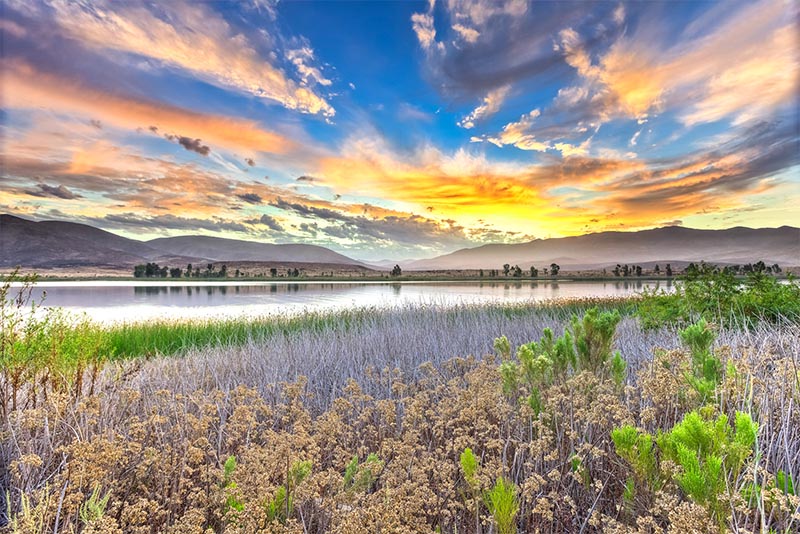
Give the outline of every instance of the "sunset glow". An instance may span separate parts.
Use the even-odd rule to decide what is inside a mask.
[[[276,243],[316,243],[359,259],[424,257],[491,242],[518,242],[607,230],[635,230],[670,225],[711,228],[800,224],[800,151],[798,3],[792,1],[591,3],[440,0],[425,2],[200,2],[177,0],[156,3],[5,0],[0,22],[3,43],[1,88],[2,167],[0,211],[29,218],[77,221],[137,239],[187,234],[203,234]]]

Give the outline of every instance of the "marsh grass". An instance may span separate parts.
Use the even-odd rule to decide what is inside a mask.
[[[290,336],[299,332],[347,331],[361,328],[377,322],[406,321],[418,311],[420,316],[427,317],[433,312],[446,321],[471,317],[489,316],[511,320],[537,315],[563,320],[576,313],[580,314],[590,308],[617,309],[630,315],[635,309],[635,299],[615,298],[587,298],[577,299],[510,304],[471,305],[467,304],[446,306],[433,303],[420,307],[411,305],[397,309],[366,307],[345,310],[304,312],[298,315],[230,318],[186,321],[176,320],[163,320],[127,323],[105,327],[97,326],[109,337],[109,348],[115,358],[125,359],[130,357],[183,354],[188,350],[219,346],[229,347],[261,342],[274,336]]]
[[[794,491],[800,472],[800,327],[794,322],[760,322],[744,329],[710,322],[688,336],[671,324],[645,330],[631,312],[630,301],[585,301],[539,306],[436,306],[307,315],[290,318],[86,328],[105,344],[81,357],[85,367],[60,362],[57,356],[75,343],[25,344],[25,337],[14,337],[14,354],[39,354],[40,359],[3,360],[34,364],[19,380],[16,406],[7,405],[0,424],[0,499],[12,532],[198,533],[309,532],[577,532],[798,531],[800,500]],[[755,439],[747,439],[749,453],[710,487],[717,493],[710,501],[684,474],[695,462],[685,453],[671,455],[664,439],[696,412],[711,420],[753,418]],[[502,365],[517,365],[517,390],[524,393],[519,371],[528,351],[554,353],[557,339],[571,328],[573,341],[588,343],[568,366],[552,365],[559,380],[537,380],[538,410],[521,395],[504,392]],[[715,373],[703,390],[690,385],[712,360]],[[8,387],[15,368],[5,365],[0,370],[0,385]],[[660,450],[654,460],[636,461],[646,448]],[[618,350],[626,365],[618,368],[612,354]],[[603,310],[585,313],[599,303]]]

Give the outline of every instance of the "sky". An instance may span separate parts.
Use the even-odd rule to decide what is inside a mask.
[[[280,243],[312,243],[364,260],[424,258],[490,242],[518,242],[612,230],[632,231],[668,225],[708,228],[800,226],[800,50],[797,2],[781,0],[706,2],[538,2],[471,0],[432,0],[428,2],[125,1],[3,0],[1,5],[0,144],[2,163],[0,211],[36,220],[70,220],[138,239],[197,234]]]

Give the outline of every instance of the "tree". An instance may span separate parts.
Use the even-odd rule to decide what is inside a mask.
[[[145,272],[146,266],[143,264],[139,264],[141,265],[136,265],[134,268],[133,274],[135,278],[141,278],[145,276]]]
[[[530,269],[530,276],[536,278],[534,277],[538,277],[538,270],[535,266],[531,266]]]
[[[236,278],[240,277],[241,273],[241,271],[237,268],[235,271],[235,276]]]
[[[148,262],[145,266],[145,277],[149,278],[157,276],[159,272],[159,268],[158,264],[152,262]]]
[[[668,264],[667,263],[665,272],[667,277],[672,277],[673,273],[671,266],[671,264]]]
[[[514,271],[513,276],[518,278],[522,276],[522,269],[517,265],[515,265],[513,271]]]
[[[187,278],[192,276],[193,271],[193,267],[191,263],[190,262],[187,266],[186,272],[185,275]]]
[[[508,276],[510,271],[510,264],[504,264],[503,267],[503,272],[505,276]]]
[[[391,272],[391,276],[400,276],[402,273],[401,267],[400,266],[396,264],[392,269]]]
[[[780,268],[779,264],[776,263],[772,265],[772,269],[773,273],[778,274],[782,272],[781,268]]]
[[[271,268],[270,271],[270,276],[274,278],[275,277],[277,277],[277,269],[275,268]]]
[[[548,268],[544,267],[546,268],[543,268],[543,275],[546,276],[548,275]]]
[[[642,267],[639,265],[638,264],[635,268],[637,278],[642,276]]]
[[[559,265],[555,263],[551,263],[550,270],[552,276],[556,276],[558,275],[560,270],[560,266]]]
[[[630,274],[630,269],[628,265],[626,264],[625,264],[622,269],[623,275],[624,277],[628,277]]]
[[[227,265],[223,264],[219,273],[219,276],[223,278],[226,278],[227,276]]]
[[[198,267],[195,268],[194,277],[199,278],[200,276],[200,268]]]
[[[479,275],[480,277],[484,277],[484,270],[482,269],[479,270]]]
[[[654,272],[656,275],[660,274],[660,267],[657,263],[654,268]]]
[[[166,278],[167,276],[169,271],[168,266],[164,266],[159,269],[158,270],[157,275],[161,277],[162,278]]]
[[[183,274],[182,268],[176,267],[175,268],[171,268],[169,272],[171,277],[174,278],[181,278]]]
[[[615,276],[618,277],[620,276],[621,269],[621,265],[619,264],[617,264],[613,270],[614,271],[612,271]]]

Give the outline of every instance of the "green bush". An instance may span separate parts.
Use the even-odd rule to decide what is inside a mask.
[[[680,468],[673,478],[684,494],[697,504],[705,507],[711,516],[716,518],[723,530],[728,517],[729,507],[720,501],[727,493],[736,491],[738,478],[746,461],[754,452],[758,427],[748,414],[741,412],[736,413],[734,425],[730,424],[727,415],[721,414],[715,418],[705,417],[696,411],[689,413],[668,432],[654,436],[630,426],[625,426],[615,429],[611,435],[617,454],[629,463],[634,473],[634,480],[645,490],[652,493],[658,492],[672,476],[664,461],[670,462]],[[626,486],[623,497],[625,501],[630,501],[635,490]]]
[[[227,516],[244,510],[244,504],[239,495],[237,489],[237,484],[233,480],[233,476],[237,466],[236,456],[230,454],[223,465],[223,479],[222,488],[226,495],[225,504],[223,512],[223,516]]]
[[[0,414],[16,409],[22,386],[28,384],[32,386],[26,392],[29,403],[33,405],[50,390],[63,391],[71,388],[76,398],[82,391],[86,370],[90,371],[90,393],[94,387],[94,382],[100,369],[112,356],[113,352],[107,332],[89,321],[85,316],[69,316],[60,309],[45,308],[31,298],[35,276],[22,277],[13,273],[5,278],[0,288],[0,375]],[[11,285],[16,282],[20,282],[19,288]]]
[[[712,352],[712,346],[716,336],[704,318],[689,326],[680,332],[681,341],[686,345],[690,352],[691,358],[691,373],[686,377],[690,386],[697,391],[700,396],[701,404],[715,397],[717,386],[723,381],[723,366],[721,360]]]
[[[266,507],[266,513],[268,522],[272,522],[276,521],[284,525],[294,511],[294,493],[296,489],[308,476],[311,472],[311,461],[299,461],[294,463],[288,471],[285,485],[278,487],[275,494],[272,499],[267,502]]]
[[[357,455],[353,457],[346,467],[343,482],[346,489],[356,492],[370,492],[375,482],[383,467],[383,463],[375,453],[370,453],[364,462],[360,463]]]
[[[789,274],[787,281],[783,282],[775,277],[760,272],[752,273],[745,279],[738,279],[728,271],[705,265],[689,274],[684,276],[677,282],[672,293],[661,291],[644,291],[638,305],[637,314],[643,327],[650,329],[668,325],[683,325],[702,318],[710,322],[751,326],[761,321],[774,322],[789,321],[800,322],[800,283]]]
[[[612,378],[617,385],[624,383],[626,376],[626,363],[619,352],[611,352],[617,325],[621,320],[621,315],[617,310],[601,312],[597,307],[589,309],[581,318],[573,315],[569,326],[561,337],[555,338],[551,329],[545,328],[539,341],[535,341],[519,346],[516,353],[518,363],[505,357],[499,368],[504,393],[510,398],[516,398],[521,386],[525,386],[527,393],[527,402],[537,416],[541,412],[543,405],[541,393],[547,386],[566,378],[572,373],[588,370],[603,378]],[[507,338],[503,337],[495,340],[495,348],[501,356],[511,351]]]
[[[492,515],[499,534],[511,534],[515,532],[515,521],[519,508],[518,488],[514,483],[501,476],[496,481],[492,489],[486,492],[485,499],[486,505]]]

